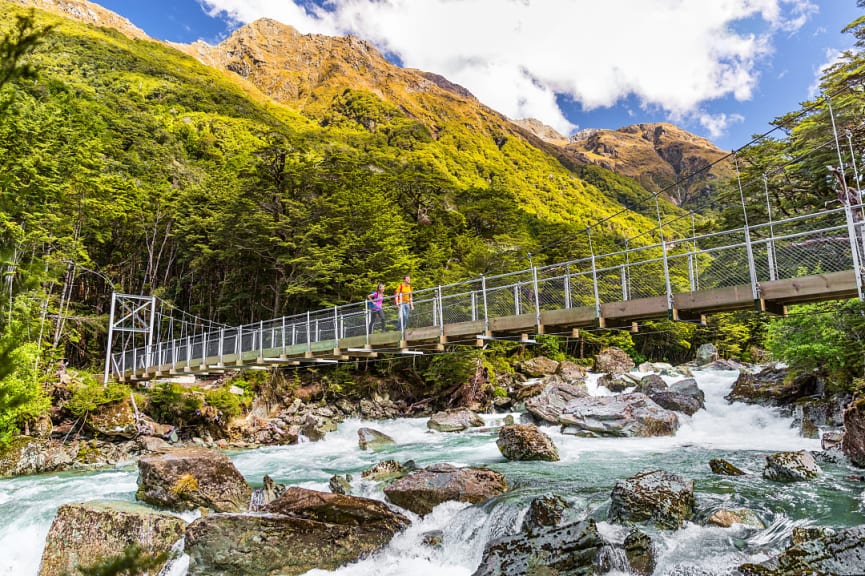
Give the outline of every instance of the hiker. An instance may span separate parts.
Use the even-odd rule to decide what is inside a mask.
[[[402,281],[398,286],[394,295],[394,301],[398,308],[399,320],[399,329],[403,332],[407,328],[410,310],[414,309],[410,277],[407,273]]]
[[[368,328],[368,332],[370,333],[374,332],[375,322],[379,320],[382,331],[386,330],[385,318],[383,308],[384,292],[385,288],[384,284],[379,283],[375,291],[366,296],[368,301],[367,305],[370,312],[370,319]]]

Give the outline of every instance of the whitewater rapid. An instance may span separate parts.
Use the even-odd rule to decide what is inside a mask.
[[[590,439],[560,434],[557,427],[544,427],[558,448],[561,462],[506,462],[494,444],[504,415],[483,415],[488,427],[480,432],[446,434],[428,431],[425,418],[378,421],[347,420],[320,442],[257,449],[230,455],[249,483],[259,487],[265,473],[278,482],[326,491],[331,475],[352,474],[355,494],[384,500],[380,485],[360,479],[360,472],[383,459],[414,460],[419,467],[443,461],[457,465],[488,466],[506,474],[512,491],[478,507],[450,501],[423,518],[407,513],[414,522],[382,551],[365,560],[331,572],[312,570],[310,575],[396,576],[469,575],[475,571],[487,541],[518,530],[528,501],[540,494],[558,493],[571,503],[570,519],[595,517],[608,538],[624,538],[624,528],[604,522],[610,491],[616,481],[647,469],[662,468],[695,480],[698,505],[708,510],[729,504],[747,505],[759,512],[769,528],[759,531],[742,527],[726,529],[690,524],[676,532],[652,532],[659,552],[658,574],[691,565],[723,571],[741,562],[765,559],[767,551],[779,549],[795,524],[835,521],[849,525],[865,522],[861,494],[842,480],[843,470],[813,482],[779,488],[759,476],[766,454],[778,450],[820,450],[819,441],[802,438],[791,420],[767,408],[724,401],[738,373],[705,370],[694,375],[706,398],[706,407],[691,417],[680,414],[680,427],[675,437]],[[0,576],[37,575],[44,540],[59,505],[97,499],[134,500],[137,474],[136,468],[90,473],[67,473],[0,480]],[[394,438],[398,444],[373,452],[358,449],[357,428],[370,426]],[[711,457],[723,457],[753,474],[739,481],[710,474],[707,463]],[[442,530],[442,547],[434,548],[422,544],[424,532]],[[595,396],[609,393],[597,385],[597,375],[589,375],[588,387]],[[172,567],[171,576],[182,576],[186,572],[183,562]]]

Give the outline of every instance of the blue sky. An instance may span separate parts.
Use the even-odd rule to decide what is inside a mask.
[[[328,1],[293,0],[101,0],[100,5],[121,14],[154,38],[186,43],[201,39],[214,45],[242,24],[267,15],[308,33],[351,34],[369,40],[396,62],[442,74],[472,91],[482,101],[512,118],[535,116],[565,134],[584,128],[615,128],[639,122],[670,121],[710,139],[725,150],[745,145],[753,134],[767,131],[771,118],[790,111],[812,96],[820,68],[853,43],[850,36],[839,33],[842,27],[863,13],[854,0],[613,0],[335,0]]]

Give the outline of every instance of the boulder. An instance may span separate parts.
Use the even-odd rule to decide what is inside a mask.
[[[128,398],[118,401],[101,405],[95,410],[89,414],[86,420],[87,428],[93,433],[103,438],[112,439],[123,439],[127,440],[135,438],[138,434],[138,428],[135,413]]]
[[[9,445],[0,451],[0,478],[13,476],[70,470],[86,470],[102,468],[128,462],[134,458],[140,450],[136,441],[116,442],[108,442],[97,440],[75,440],[64,442],[58,439],[37,438],[26,436],[18,436],[13,438]]]
[[[613,522],[651,522],[663,529],[676,529],[693,516],[694,496],[694,483],[675,474],[659,470],[642,472],[632,477],[617,482],[611,494],[611,502],[608,514],[609,520]]]
[[[572,400],[565,406],[559,419],[563,433],[591,437],[611,436],[615,437],[632,436],[642,437],[673,436],[679,424],[676,414],[659,406],[644,394],[638,393],[629,393],[615,396],[579,398]]]
[[[287,489],[285,485],[276,483],[268,474],[263,477],[263,486],[252,491],[249,507],[250,511],[257,511],[261,510],[269,504],[279,498]]]
[[[699,387],[695,379],[690,377],[674,382],[667,387],[669,391],[679,394],[683,394],[697,399],[702,407],[705,402],[705,394]]]
[[[332,570],[370,554],[385,546],[395,534],[410,524],[408,518],[390,510],[383,502],[363,498],[319,492],[293,487],[268,506],[263,514],[212,514],[196,520],[186,530],[185,550],[190,560],[188,573],[192,576],[242,575],[257,576],[276,574],[291,576],[303,574],[313,569]]]
[[[821,448],[825,451],[839,448],[842,444],[844,436],[843,432],[831,431],[823,433],[821,440]],[[865,462],[864,458],[862,462]]]
[[[556,447],[549,436],[542,432],[533,424],[525,425],[510,425],[500,428],[497,445],[503,456],[509,460],[517,460],[522,461],[531,460],[558,461],[559,457]]]
[[[850,460],[853,465],[859,467],[865,467],[865,397],[857,397],[844,411],[843,416],[845,431],[841,444],[842,451]]]
[[[635,386],[631,380],[623,378],[621,375],[615,375],[603,374],[598,380],[597,384],[606,388],[613,393],[623,393],[627,388]]]
[[[329,481],[329,487],[331,492],[337,494],[344,494],[342,495],[350,494],[352,489],[350,482],[351,482],[351,475],[347,475],[343,476],[339,475],[333,475]]]
[[[545,495],[532,500],[523,520],[522,531],[528,534],[540,533],[544,528],[557,526],[561,521],[565,510],[571,506],[560,496],[556,495]]]
[[[194,447],[174,448],[163,454],[140,458],[138,464],[139,470],[138,487],[136,498],[156,506],[177,510],[187,510],[203,507],[219,512],[246,511],[250,504],[251,489],[243,477],[228,457],[217,451]]]
[[[400,478],[417,469],[414,462],[410,460],[403,464],[393,460],[387,460],[378,463],[361,473],[363,479],[372,481],[387,482]]]
[[[560,383],[548,387],[541,394],[526,401],[525,405],[527,411],[540,420],[555,424],[559,424],[559,419],[565,407],[568,403],[577,398],[587,397],[588,393],[584,383],[582,386],[569,384]]]
[[[817,376],[808,373],[792,376],[787,368],[768,367],[755,374],[741,371],[729,394],[725,397],[729,402],[738,401],[746,403],[773,406],[784,406],[804,397],[810,396],[816,393],[821,384]]]
[[[543,356],[539,356],[523,361],[518,364],[518,369],[523,373],[530,377],[541,377],[554,374],[559,368],[560,364],[556,361]]]
[[[659,375],[653,374],[650,374],[640,379],[639,388],[635,391],[648,395],[661,391],[667,390],[667,384]]]
[[[294,486],[286,489],[280,497],[264,508],[264,512],[279,514],[337,525],[360,527],[369,532],[365,536],[386,536],[381,542],[382,546],[397,532],[408,526],[410,522],[406,517],[392,510],[383,501],[353,496],[321,492]]]
[[[359,447],[364,450],[369,449],[374,450],[383,446],[395,444],[395,441],[387,435],[374,429],[366,427],[362,427],[357,430]]]
[[[508,489],[504,475],[492,470],[477,468],[457,468],[449,464],[437,464],[411,473],[387,486],[384,491],[389,501],[396,505],[420,515],[428,514],[437,505],[443,502],[454,500],[464,502],[479,503],[503,493]]]
[[[586,368],[571,361],[561,361],[555,374],[563,379],[565,383],[574,384],[584,381],[587,372]]]
[[[472,427],[481,427],[485,424],[482,418],[472,411],[465,408],[459,408],[435,413],[427,423],[427,428],[441,432],[457,432],[466,430]]]
[[[739,476],[747,474],[737,467],[722,458],[716,458],[709,461],[709,466],[713,473],[721,475],[732,476]]]
[[[791,541],[794,546],[812,540],[816,540],[828,536],[834,535],[837,532],[831,528],[823,526],[797,526],[793,528],[791,535]]]
[[[705,405],[698,395],[692,395],[685,393],[674,391],[672,386],[662,390],[653,391],[647,396],[657,404],[665,409],[683,413],[688,415],[692,415]]]
[[[865,564],[865,526],[858,526],[825,534],[815,539],[805,541],[787,548],[783,553],[759,565],[747,564],[738,567],[739,572],[747,576],[796,576],[806,574],[822,574],[840,576],[862,575]]]
[[[309,413],[306,417],[305,421],[301,428],[301,433],[311,441],[318,441],[324,438],[326,434],[337,430],[337,423],[332,419],[328,417]]]
[[[655,552],[653,543],[651,538],[648,534],[636,529],[634,529],[629,532],[624,541],[624,551],[632,572],[640,576],[650,576],[654,571],[656,564]]]
[[[636,366],[626,352],[616,347],[610,347],[601,351],[594,359],[594,371],[614,375],[627,373]]]
[[[812,454],[806,451],[780,452],[766,456],[766,465],[763,471],[763,478],[780,482],[792,482],[808,480],[815,478],[822,473]]]
[[[735,524],[739,524],[758,529],[765,529],[765,525],[756,514],[751,510],[744,507],[739,509],[720,509],[711,514],[707,520],[708,523],[725,528],[729,528]]]
[[[696,362],[698,366],[704,366],[713,362],[719,359],[719,354],[717,349],[712,343],[707,343],[701,345],[698,349],[696,355]]]
[[[175,543],[182,537],[187,523],[183,519],[164,512],[159,512],[138,504],[127,502],[90,501],[82,504],[67,504],[60,507],[48,533],[38,576],[62,576],[78,573],[77,568],[91,566],[101,561],[122,556],[127,548],[137,544],[144,553],[152,555],[167,554]],[[158,572],[165,565],[164,561],[153,573]]]
[[[499,538],[488,542],[484,551],[482,561],[472,576],[523,576],[529,574],[572,575],[593,574],[600,573],[601,552],[606,544],[600,535],[594,520],[589,519],[559,527],[547,527],[542,530],[528,534],[524,532]]]

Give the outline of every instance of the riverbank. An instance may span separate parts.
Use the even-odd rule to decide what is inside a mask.
[[[762,561],[786,546],[794,527],[805,525],[852,526],[864,523],[861,481],[848,479],[852,470],[846,463],[820,462],[825,474],[814,481],[781,485],[761,477],[766,455],[781,450],[820,450],[819,441],[803,438],[790,419],[757,405],[729,404],[725,399],[738,375],[734,372],[694,372],[706,396],[706,407],[691,416],[683,416],[676,436],[648,438],[584,438],[562,434],[554,427],[543,428],[558,447],[560,462],[509,462],[504,460],[494,442],[505,415],[482,415],[486,425],[475,432],[441,433],[428,430],[425,418],[379,420],[347,419],[321,441],[248,450],[233,454],[231,458],[251,484],[259,485],[265,473],[278,482],[327,492],[330,476],[352,474],[352,493],[383,500],[382,485],[361,479],[360,472],[381,460],[414,460],[419,467],[442,462],[458,465],[485,466],[505,474],[511,491],[480,506],[445,502],[424,518],[411,515],[412,524],[374,557],[340,569],[336,573],[352,575],[443,574],[469,575],[478,566],[486,542],[516,529],[531,499],[551,492],[567,499],[572,517],[595,518],[606,538],[624,539],[623,527],[606,521],[610,492],[617,481],[649,468],[665,469],[695,481],[696,515],[683,529],[674,532],[647,528],[657,549],[657,574],[696,566],[716,574],[742,563]],[[136,470],[128,468],[121,470],[25,477],[0,481],[0,514],[9,520],[0,531],[0,575],[36,574],[43,541],[56,508],[62,503],[101,498],[132,500],[136,485]],[[704,523],[713,511],[733,506],[752,509],[767,528],[759,529],[738,525],[726,529]],[[372,451],[358,449],[357,429],[369,425],[394,438],[397,443]],[[722,457],[749,473],[737,478],[714,475],[708,467],[709,459]],[[422,534],[442,530],[441,548],[422,545]],[[596,386],[600,375],[590,375],[587,384],[590,394],[609,394]],[[180,563],[173,574],[185,573]]]

